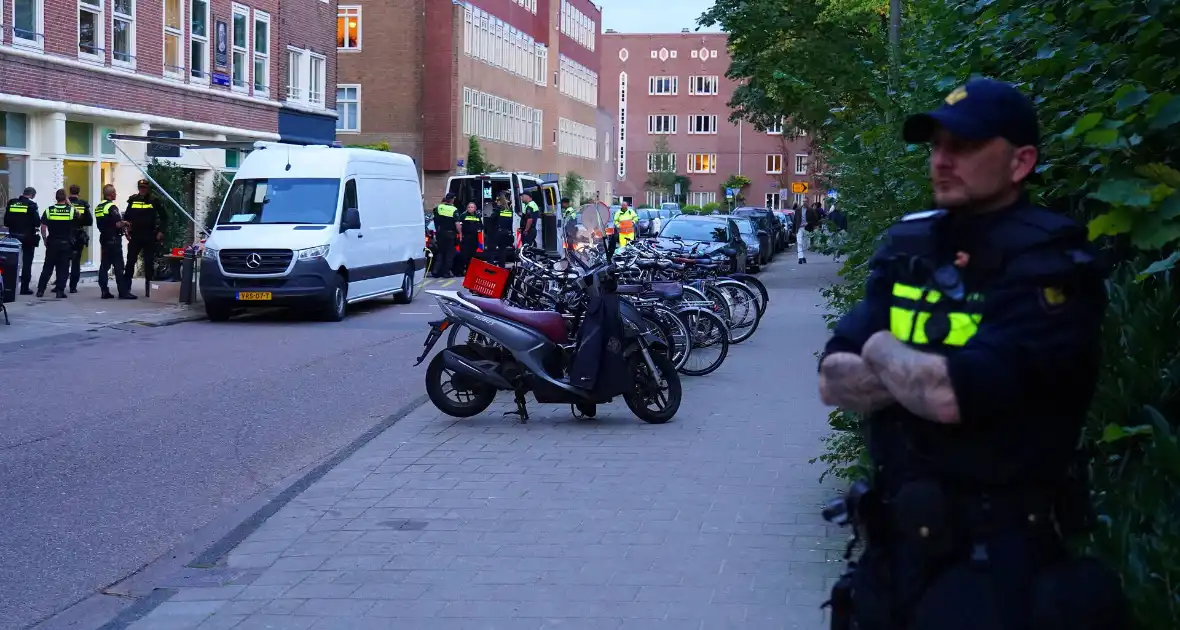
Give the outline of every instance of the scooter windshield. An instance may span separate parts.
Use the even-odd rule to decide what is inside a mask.
[[[586,268],[592,268],[605,260],[606,237],[613,229],[609,207],[601,202],[593,202],[581,206],[571,221],[567,221],[563,230],[566,253]]]

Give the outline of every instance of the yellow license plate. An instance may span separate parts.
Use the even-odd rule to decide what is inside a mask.
[[[238,301],[267,301],[272,300],[272,293],[268,292],[238,292],[237,297]]]

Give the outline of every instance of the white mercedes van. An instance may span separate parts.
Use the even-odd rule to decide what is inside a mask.
[[[228,320],[237,308],[286,305],[311,308],[331,322],[343,320],[349,303],[392,295],[400,304],[412,301],[415,283],[424,278],[426,265],[421,191],[416,164],[409,156],[373,150],[317,146],[260,145],[248,155],[235,176],[204,248],[198,283],[209,319],[216,321]]]

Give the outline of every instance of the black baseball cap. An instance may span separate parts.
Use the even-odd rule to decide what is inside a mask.
[[[149,188],[150,186],[149,182],[145,179],[138,180],[137,187],[138,188]]]
[[[946,96],[943,104],[933,111],[912,115],[904,122],[903,137],[907,143],[928,143],[939,128],[945,129],[955,136],[967,140],[988,140],[994,138],[1004,138],[1016,146],[1039,146],[1039,125],[1036,110],[1031,100],[1011,84],[991,79],[972,79]]]
[[[450,201],[456,199],[456,195],[455,193],[447,192],[444,197],[444,201]]]

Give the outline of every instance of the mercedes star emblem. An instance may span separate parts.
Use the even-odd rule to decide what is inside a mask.
[[[260,267],[262,261],[261,256],[257,253],[251,253],[247,258],[246,264],[248,268],[255,269]]]

